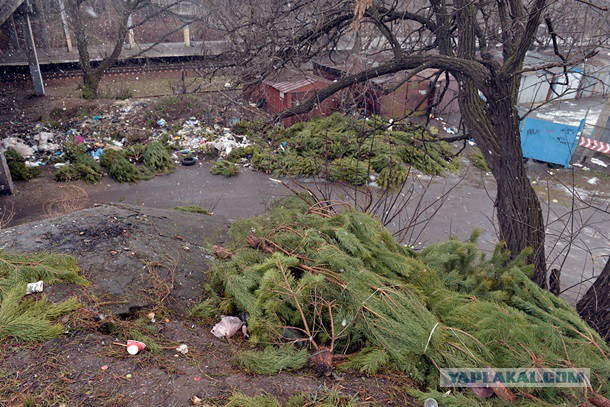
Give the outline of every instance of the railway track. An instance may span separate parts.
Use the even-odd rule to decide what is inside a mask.
[[[145,63],[138,63],[127,65],[121,65],[110,68],[105,75],[111,76],[116,75],[123,75],[143,73],[176,71],[218,68],[227,63],[221,58],[212,58],[214,59],[190,61],[176,61],[176,62],[164,60],[158,62],[152,61],[148,61]],[[42,75],[44,80],[79,78],[82,76],[82,70],[78,68],[78,64],[74,63],[70,63],[67,67],[49,65],[43,67]],[[30,81],[30,76],[29,72],[20,71],[8,69],[5,66],[5,70],[0,70],[0,82],[7,83],[13,82]]]
[[[165,64],[142,65],[119,67],[113,67],[104,75],[120,75],[141,73],[154,72],[179,71],[184,70],[193,70],[201,68],[201,64],[190,63],[188,64],[179,64],[163,63]],[[80,77],[82,76],[82,70],[69,70],[71,71],[49,72],[43,73],[43,79],[60,79]]]

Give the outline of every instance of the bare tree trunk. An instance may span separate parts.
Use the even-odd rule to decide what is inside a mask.
[[[83,97],[89,99],[96,99],[99,95],[99,86],[102,79],[107,70],[116,64],[121,52],[129,28],[128,21],[136,3],[127,3],[124,13],[120,18],[119,26],[111,54],[107,56],[94,68],[91,64],[86,28],[82,19],[79,3],[75,0],[68,0],[67,3],[71,18],[73,27],[75,34],[80,63],[83,71]]]
[[[99,94],[99,87],[102,77],[102,73],[96,70],[92,70],[83,74],[83,85],[84,87],[83,92],[83,96],[87,99],[94,99],[98,98]]]
[[[610,256],[603,270],[594,283],[577,304],[577,309],[583,319],[589,323],[593,328],[597,330],[606,341],[610,340],[610,314],[608,310],[610,309]]]
[[[529,257],[529,262],[534,265],[534,274],[531,279],[542,288],[547,288],[546,275],[546,264],[544,246],[545,239],[544,232],[544,222],[539,200],[525,173],[525,169],[521,158],[507,161],[493,173],[497,183],[497,197],[495,203],[500,230],[500,239],[506,243],[507,248],[513,258],[527,248],[531,248],[533,252]]]
[[[489,99],[485,102],[481,99],[478,89],[466,78],[461,78],[465,85],[459,99],[462,117],[490,167],[497,184],[497,193],[495,204],[500,232],[500,239],[505,243],[513,258],[529,247],[533,250],[528,261],[534,265],[533,281],[543,288],[547,288],[546,277],[547,273],[544,246],[545,239],[544,230],[544,221],[539,199],[528,178],[523,164],[518,115],[514,106],[516,94],[511,88],[511,80],[499,78],[491,85],[494,91],[488,92]]]

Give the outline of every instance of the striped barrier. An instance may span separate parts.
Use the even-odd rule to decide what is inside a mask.
[[[599,141],[594,140],[581,136],[579,141],[579,145],[588,149],[606,154],[610,154],[610,144]]]

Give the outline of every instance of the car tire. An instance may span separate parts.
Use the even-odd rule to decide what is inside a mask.
[[[196,158],[194,157],[184,157],[183,159],[182,157],[181,164],[184,166],[191,166],[195,164],[196,162]]]

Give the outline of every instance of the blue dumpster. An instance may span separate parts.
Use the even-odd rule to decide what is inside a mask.
[[[584,119],[581,121],[579,126],[572,126],[538,119],[526,118],[521,124],[521,144],[524,157],[555,164],[562,165],[566,168],[568,167],[575,149],[577,145],[585,123]]]

